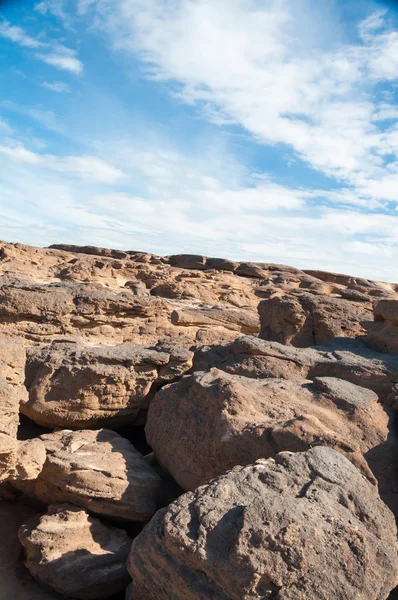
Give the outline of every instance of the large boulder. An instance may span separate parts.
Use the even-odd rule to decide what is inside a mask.
[[[324,377],[313,382],[303,379],[269,379],[257,380],[230,374],[212,368],[209,372],[198,372],[164,388],[157,393],[149,409],[146,431],[147,439],[160,463],[168,470],[183,489],[192,490],[238,464],[249,464],[260,458],[268,458],[283,450],[302,451],[316,445],[326,445],[337,449],[348,456],[370,479],[375,481],[362,454],[386,441],[389,433],[388,426],[389,417],[378,401],[377,395],[373,392],[339,379]]]
[[[84,600],[99,600],[106,599],[125,589],[130,580],[127,570],[127,559],[131,546],[131,540],[125,531],[100,522],[97,518],[90,517],[86,511],[71,505],[51,505],[45,515],[33,517],[21,525],[19,532],[19,539],[25,550],[26,558],[25,565],[35,579],[64,596]]]
[[[298,347],[306,347],[321,344],[335,337],[356,337],[365,333],[364,323],[373,319],[370,306],[360,304],[342,298],[325,296],[315,296],[307,293],[287,296],[277,296],[260,302],[258,308],[261,326],[260,337],[266,340],[292,345]]]
[[[344,600],[356,598],[363,600],[385,600],[398,581],[398,566],[396,528],[393,515],[380,499],[376,490],[343,455],[329,448],[317,447],[303,453],[280,453],[274,459],[260,460],[251,466],[237,467],[208,484],[182,496],[168,507],[158,512],[133,543],[128,565],[133,581],[128,597],[137,600],[196,600],[201,597],[217,600],[262,600],[266,598],[289,600]]]
[[[393,354],[398,354],[398,300],[381,300],[374,305],[374,322],[370,322],[367,327],[368,331],[365,337],[365,343],[378,351]]]
[[[26,494],[46,504],[67,502],[85,508],[91,512],[117,519],[129,521],[145,521],[155,513],[157,496],[161,480],[144,458],[138,453],[130,442],[113,431],[105,430],[90,431],[92,430],[72,431],[64,430],[48,434],[44,434],[39,438],[44,444],[47,454],[43,468],[35,480],[25,481],[16,481],[12,484]]]
[[[21,404],[21,412],[39,424],[49,427],[82,428],[96,428],[110,425],[115,426],[134,423],[141,412],[146,410],[153,395],[157,388],[182,376],[192,365],[192,353],[179,347],[149,348],[132,344],[92,347],[79,344],[61,342],[29,352],[27,371],[27,382],[30,397]]]

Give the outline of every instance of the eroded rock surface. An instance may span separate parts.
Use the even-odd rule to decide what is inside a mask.
[[[73,428],[96,428],[106,426],[119,426],[125,424],[134,424],[142,411],[146,411],[153,395],[160,386],[179,378],[192,367],[192,353],[180,347],[161,347],[151,348],[130,344],[111,346],[90,347],[79,344],[59,342],[50,346],[30,351],[27,368],[27,383],[29,390],[29,399],[21,404],[21,412],[43,426]]]
[[[61,503],[67,502],[85,508],[89,511],[116,519],[131,521],[145,521],[153,515],[156,509],[156,500],[161,480],[144,459],[134,448],[130,442],[113,431],[105,430],[91,431],[93,430],[72,431],[64,430],[42,435],[39,439],[45,444],[47,455],[43,468],[37,478],[32,481],[17,481],[12,484],[28,495],[46,504]]]
[[[276,598],[286,600],[345,600],[353,598],[364,600],[385,600],[398,581],[396,530],[393,516],[377,495],[377,491],[343,455],[328,448],[318,447],[303,453],[282,453],[271,459],[258,461],[253,465],[238,467],[207,485],[184,495],[165,509],[159,511],[133,543],[128,565],[133,581],[129,594],[135,600],[196,600],[200,598],[213,598],[219,600],[259,600],[265,598]]]
[[[127,559],[131,546],[131,539],[123,530],[102,523],[96,518],[90,517],[86,511],[71,505],[51,505],[45,515],[34,517],[22,524],[19,530],[19,539],[25,550],[26,558],[25,564],[33,577],[43,584],[66,597],[84,600],[104,600],[125,589],[130,580],[127,570]]]
[[[261,302],[258,307],[261,324],[260,337],[266,340],[292,345],[298,347],[305,347],[322,344],[335,337],[357,337],[365,333],[365,323],[372,320],[371,306],[365,303],[364,305],[341,298],[303,294],[285,296],[277,296]]]
[[[368,332],[364,339],[366,343],[377,351],[394,354],[398,354],[398,300],[381,300],[374,307],[374,322],[369,323],[367,328]]]
[[[157,393],[149,410],[146,428],[147,439],[159,461],[185,490],[192,490],[236,465],[250,464],[259,458],[268,458],[283,450],[299,452],[316,445],[325,445],[336,448],[343,453],[373,481],[375,480],[362,454],[387,441],[389,417],[379,403],[376,393],[335,378],[319,378],[315,384],[307,380],[264,379],[255,380],[211,368],[210,372],[199,372],[183,378],[180,382],[167,386]]]

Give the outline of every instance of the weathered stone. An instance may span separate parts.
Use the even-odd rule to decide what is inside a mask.
[[[253,378],[264,378],[273,377],[289,379],[296,378],[313,379],[317,377],[336,377],[375,391],[384,403],[393,402],[395,385],[398,381],[398,356],[379,353],[367,347],[359,341],[347,339],[334,340],[315,348],[298,348],[264,340],[251,336],[246,336],[226,344],[199,348],[195,353],[194,362],[194,371],[207,370],[213,366],[231,373]]]
[[[47,456],[44,466],[37,478],[32,481],[14,481],[13,485],[28,495],[46,504],[68,502],[104,516],[130,521],[145,521],[153,515],[156,509],[156,500],[161,480],[129,441],[114,432],[106,430],[91,431],[85,430],[76,432],[65,430],[39,436],[46,448]]]
[[[398,354],[398,300],[381,300],[374,305],[374,317],[375,321],[367,324],[368,332],[364,339],[366,344],[378,351],[394,354]]]
[[[246,309],[240,309],[216,307],[201,307],[197,309],[186,309],[173,311],[171,315],[171,322],[176,325],[188,327],[188,326],[207,327],[221,326],[227,329],[247,334],[260,332],[260,325],[258,315],[253,311]]]
[[[124,531],[102,523],[97,519],[89,516],[85,510],[66,504],[61,505],[51,505],[45,515],[34,517],[22,524],[19,530],[19,539],[25,550],[26,558],[25,565],[35,579],[64,596],[84,600],[104,600],[125,589],[130,580],[127,570],[127,559],[131,546],[131,539]]]
[[[142,410],[146,410],[154,393],[161,385],[175,380],[182,376],[192,366],[192,353],[182,348],[151,348],[130,344],[95,347],[60,342],[44,348],[34,349],[29,352],[27,368],[27,383],[29,390],[29,399],[21,404],[21,412],[39,424],[50,427],[82,428],[99,427],[106,425],[118,426],[128,423],[133,424]]]
[[[274,459],[260,460],[251,466],[237,467],[208,484],[182,496],[168,507],[158,512],[133,543],[128,566],[133,582],[127,597],[137,600],[196,600],[201,597],[217,600],[261,600],[265,598],[279,598],[285,600],[345,600],[355,598],[363,600],[385,600],[398,581],[398,567],[396,529],[393,515],[379,498],[377,491],[343,455],[328,448],[318,447],[303,453],[280,453]]]
[[[268,458],[281,451],[304,451],[315,445],[328,445],[341,451],[373,481],[375,480],[363,456],[364,453],[386,441],[388,434],[388,415],[377,401],[377,395],[370,391],[335,378],[321,378],[316,385],[307,380],[264,379],[256,380],[226,373],[212,368],[210,372],[198,372],[162,389],[156,394],[149,410],[146,431],[147,439],[160,463],[168,470],[183,489],[192,490],[238,464],[249,464],[260,458]]]
[[[324,343],[329,340],[336,337],[356,337],[366,332],[363,323],[372,320],[372,314],[366,306],[340,298],[336,298],[324,296],[316,296],[308,294],[277,296],[261,302],[258,307],[261,325],[260,338],[300,347],[306,347]]]

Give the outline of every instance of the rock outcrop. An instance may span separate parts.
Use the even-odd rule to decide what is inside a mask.
[[[316,379],[315,384],[307,380],[266,379],[256,380],[212,369],[208,372],[199,372],[183,378],[180,382],[167,386],[157,393],[149,409],[146,431],[147,439],[160,463],[168,470],[183,489],[192,490],[236,465],[250,464],[261,458],[267,458],[285,450],[300,452],[317,445],[331,446],[342,452],[370,479],[375,481],[363,455],[387,440],[389,417],[381,406],[375,393],[342,380],[328,377]]]
[[[125,531],[102,523],[97,519],[89,516],[86,511],[68,504],[62,505],[51,505],[45,515],[34,517],[22,524],[19,530],[19,539],[25,550],[27,567],[34,578],[63,596],[84,600],[104,600],[125,589],[130,579],[127,570],[127,559],[131,546],[131,540]]]
[[[147,410],[150,401],[155,391],[163,385],[179,378],[192,367],[192,352],[179,347],[161,347],[151,348],[130,344],[111,346],[92,347],[74,343],[65,343],[59,342],[47,347],[30,350],[27,367],[27,384],[29,391],[29,398],[21,404],[21,412],[41,425],[48,427],[82,428],[115,427],[126,424],[134,424],[140,415]]]
[[[365,342],[377,351],[393,354],[398,354],[398,300],[381,300],[374,305],[374,322],[370,322],[367,327],[368,331],[365,337]]]
[[[257,461],[254,465],[239,467],[192,492],[186,494],[166,508],[158,512],[133,543],[128,565],[133,581],[130,598],[137,600],[195,600],[202,598],[237,600],[260,600],[264,598],[280,598],[286,600],[344,600],[350,598],[360,598],[364,600],[385,600],[398,581],[396,530],[393,516],[379,498],[376,490],[343,455],[328,448],[318,447],[303,453],[281,453],[273,459]]]
[[[316,296],[308,294],[298,294],[286,296],[277,296],[261,302],[258,307],[261,325],[260,337],[266,340],[292,345],[298,347],[305,347],[322,344],[335,337],[357,337],[365,333],[364,323],[372,319],[371,307],[365,303],[364,305],[346,299],[324,296]]]
[[[17,481],[12,484],[28,495],[46,504],[61,503],[69,503],[85,508],[91,512],[115,519],[130,521],[145,521],[153,515],[156,509],[156,501],[160,483],[160,479],[143,457],[137,452],[129,441],[116,433],[108,430],[93,430],[72,431],[65,430],[39,436],[46,448],[47,456],[43,468],[37,478],[31,481]]]

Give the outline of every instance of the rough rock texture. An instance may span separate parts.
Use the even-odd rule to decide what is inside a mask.
[[[46,504],[67,502],[83,507],[92,512],[117,519],[132,521],[145,521],[153,515],[156,509],[156,500],[161,481],[158,476],[128,440],[114,432],[106,430],[90,431],[92,430],[74,431],[64,430],[40,436],[45,446],[47,453],[46,461],[37,479],[30,481],[17,481],[12,484],[28,495]]]
[[[346,300],[353,310],[366,310],[375,298],[398,298],[398,286],[328,273],[306,272],[290,267],[275,264],[234,262],[227,259],[185,255],[162,257],[147,253],[58,244],[51,248],[40,249],[18,244],[0,243],[0,334],[9,337],[22,336],[28,343],[48,343],[61,337],[110,344],[130,342],[146,345],[156,344],[162,338],[187,347],[200,343],[218,343],[232,340],[243,333],[253,333],[255,326],[259,332],[257,305],[261,299],[284,295],[307,294],[314,298],[331,296],[333,301],[355,294],[352,302]],[[358,301],[358,294],[364,295],[367,300]]]
[[[86,347],[80,344],[60,342],[29,352],[27,371],[27,383],[29,391],[29,399],[21,405],[21,412],[39,424],[49,427],[82,428],[95,428],[112,425],[134,424],[141,411],[146,410],[153,395],[160,386],[177,379],[192,367],[192,352],[178,347],[148,348],[131,344],[116,346]]]
[[[35,508],[14,503],[0,499],[0,522],[1,526],[0,545],[0,596],[1,600],[62,600],[60,596],[54,592],[39,585],[30,575],[23,563],[23,553],[21,545],[18,538],[18,529],[23,522],[35,516],[36,512]]]
[[[298,347],[306,347],[324,343],[330,339],[337,337],[357,337],[365,333],[363,322],[372,320],[371,307],[340,298],[321,296],[315,296],[308,294],[277,297],[261,301],[258,307],[261,325],[260,337],[266,340],[292,345]]]
[[[133,543],[128,566],[133,581],[130,598],[137,600],[196,600],[201,597],[217,600],[261,600],[268,597],[283,600],[385,600],[398,581],[398,570],[396,530],[393,516],[379,498],[376,490],[343,455],[327,448],[317,447],[305,453],[283,453],[270,460],[260,460],[253,465],[236,468],[207,485],[184,495],[166,509],[159,511]]]
[[[34,517],[22,524],[19,530],[19,539],[25,550],[26,558],[25,564],[33,577],[43,584],[65,596],[85,600],[105,599],[125,589],[130,580],[127,570],[127,559],[131,546],[131,538],[122,530],[102,523],[97,519],[89,516],[86,511],[68,504],[50,506],[45,515]]]
[[[381,300],[374,305],[374,322],[367,325],[368,332],[365,338],[365,342],[377,351],[398,354],[398,300]]]
[[[323,376],[340,378],[375,391],[383,402],[393,404],[397,396],[398,370],[398,356],[380,353],[368,348],[359,341],[349,339],[332,341],[316,348],[296,348],[264,340],[251,336],[245,336],[227,344],[211,346],[204,346],[196,351],[194,359],[194,370],[207,370],[213,366],[231,373],[253,378],[275,377],[289,379],[301,378],[310,379]]]
[[[272,457],[278,452],[286,450],[297,452],[306,450],[315,445],[328,445],[341,451],[373,481],[373,476],[363,456],[365,452],[384,443],[388,436],[388,415],[377,401],[377,396],[374,392],[335,378],[319,378],[315,385],[306,380],[289,381],[282,379],[255,380],[211,368],[210,372],[199,372],[183,378],[180,382],[167,386],[157,393],[149,409],[146,431],[147,439],[160,463],[168,470],[183,489],[192,490],[238,464],[249,464],[260,458]]]

